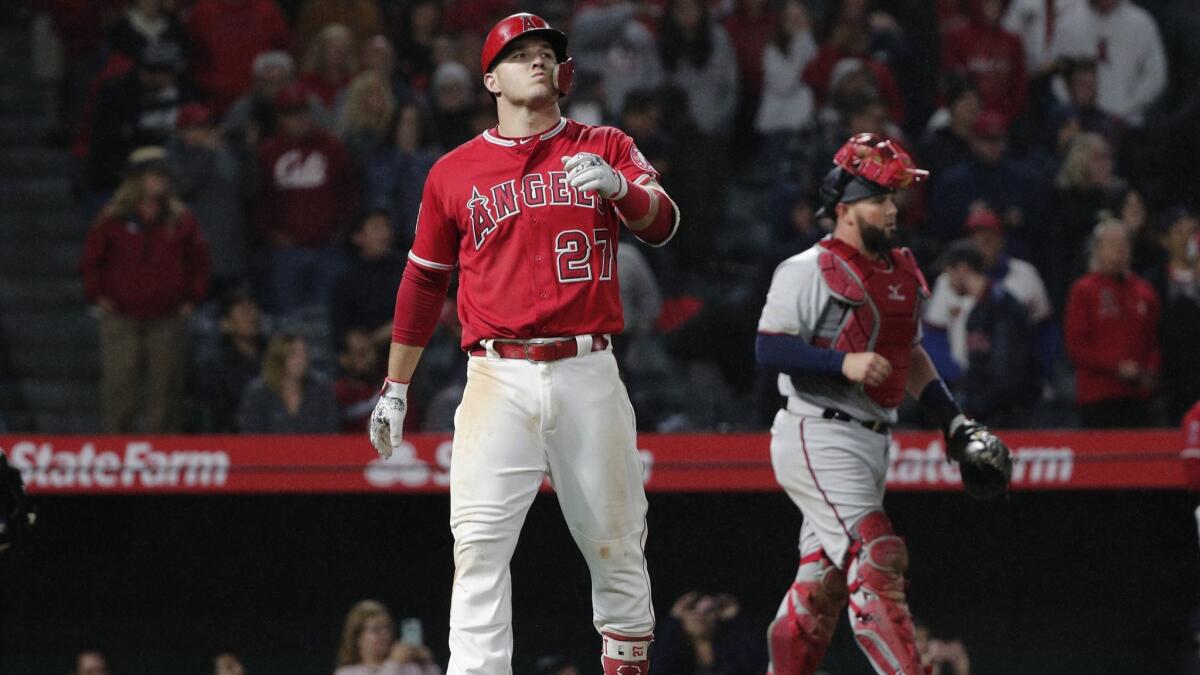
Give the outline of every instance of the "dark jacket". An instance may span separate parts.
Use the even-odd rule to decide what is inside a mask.
[[[272,434],[308,434],[335,433],[340,430],[339,411],[332,386],[325,378],[315,374],[311,374],[305,378],[300,407],[296,415],[290,414],[279,396],[269,388],[261,377],[257,377],[248,384],[243,394],[238,413],[239,428],[245,433]]]
[[[990,284],[988,289],[972,310],[966,322],[968,367],[962,382],[963,408],[968,415],[988,424],[1012,425],[1020,423],[1019,414],[1036,400],[1040,394],[1034,348],[1034,331],[1024,306],[999,284]]]
[[[338,278],[335,284],[330,305],[330,317],[334,336],[338,345],[348,328],[359,328],[371,331],[386,323],[390,323],[394,315],[396,294],[405,266],[405,259],[398,254],[392,253],[381,259],[369,260],[357,256]]]
[[[177,110],[188,98],[178,86],[156,91],[146,90],[140,82],[138,68],[133,68],[130,72],[107,82],[99,89],[93,113],[86,167],[86,174],[89,186],[95,189],[110,190],[117,186],[130,153],[141,146],[163,145],[173,131]]]
[[[262,344],[257,356],[248,356],[237,349],[227,336],[222,336],[216,356],[199,367],[199,382],[204,401],[208,404],[211,416],[212,432],[217,433],[235,433],[238,429],[237,418],[242,396],[249,382],[256,378],[262,369]]]

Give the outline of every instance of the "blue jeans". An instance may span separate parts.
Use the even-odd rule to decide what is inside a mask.
[[[280,247],[275,249],[272,255],[272,264],[269,283],[276,311],[283,314],[302,307],[328,304],[336,278],[345,266],[344,255],[338,247],[329,246],[316,248],[304,247]]]

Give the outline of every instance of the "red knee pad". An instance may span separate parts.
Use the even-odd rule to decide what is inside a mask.
[[[768,630],[771,675],[810,675],[815,672],[823,659],[837,624],[837,615],[848,603],[848,590],[844,573],[826,561],[819,578],[794,583],[787,593],[788,614],[775,618]]]
[[[602,636],[602,665],[604,675],[649,675],[648,650],[654,636],[633,637],[604,632]]]
[[[904,573],[908,566],[908,554],[903,540],[896,536],[886,515],[881,512],[873,512],[862,519],[855,528],[858,534],[854,559],[851,564],[851,622],[857,641],[878,672],[893,673],[899,675],[921,675],[925,672],[916,650],[913,625],[905,599]]]

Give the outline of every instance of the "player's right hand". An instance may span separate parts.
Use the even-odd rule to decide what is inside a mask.
[[[394,449],[401,444],[403,435],[403,425],[407,407],[406,400],[408,384],[390,379],[386,379],[378,401],[369,419],[369,434],[370,440],[380,456],[385,459],[390,457]]]
[[[876,387],[882,384],[890,375],[892,371],[892,366],[886,358],[874,352],[847,353],[842,364],[842,374],[853,382],[861,383],[869,387]]]

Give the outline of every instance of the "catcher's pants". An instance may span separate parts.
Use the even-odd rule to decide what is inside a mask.
[[[772,427],[771,456],[776,479],[804,514],[800,537],[801,557],[822,548],[835,565],[843,569],[853,527],[864,516],[873,511],[882,511],[890,437],[865,428],[858,423],[821,418],[822,409],[792,397],[787,407],[777,413]]]
[[[511,672],[512,647],[510,561],[526,514],[547,473],[557,493],[566,522],[591,571],[593,622],[598,631],[628,636],[646,636],[653,632],[650,586],[644,558],[647,503],[642,482],[642,466],[636,446],[634,414],[610,350],[544,363],[490,356],[471,356],[463,400],[456,413],[451,470],[451,527],[455,540],[455,573],[451,600],[448,675],[503,675]]]

